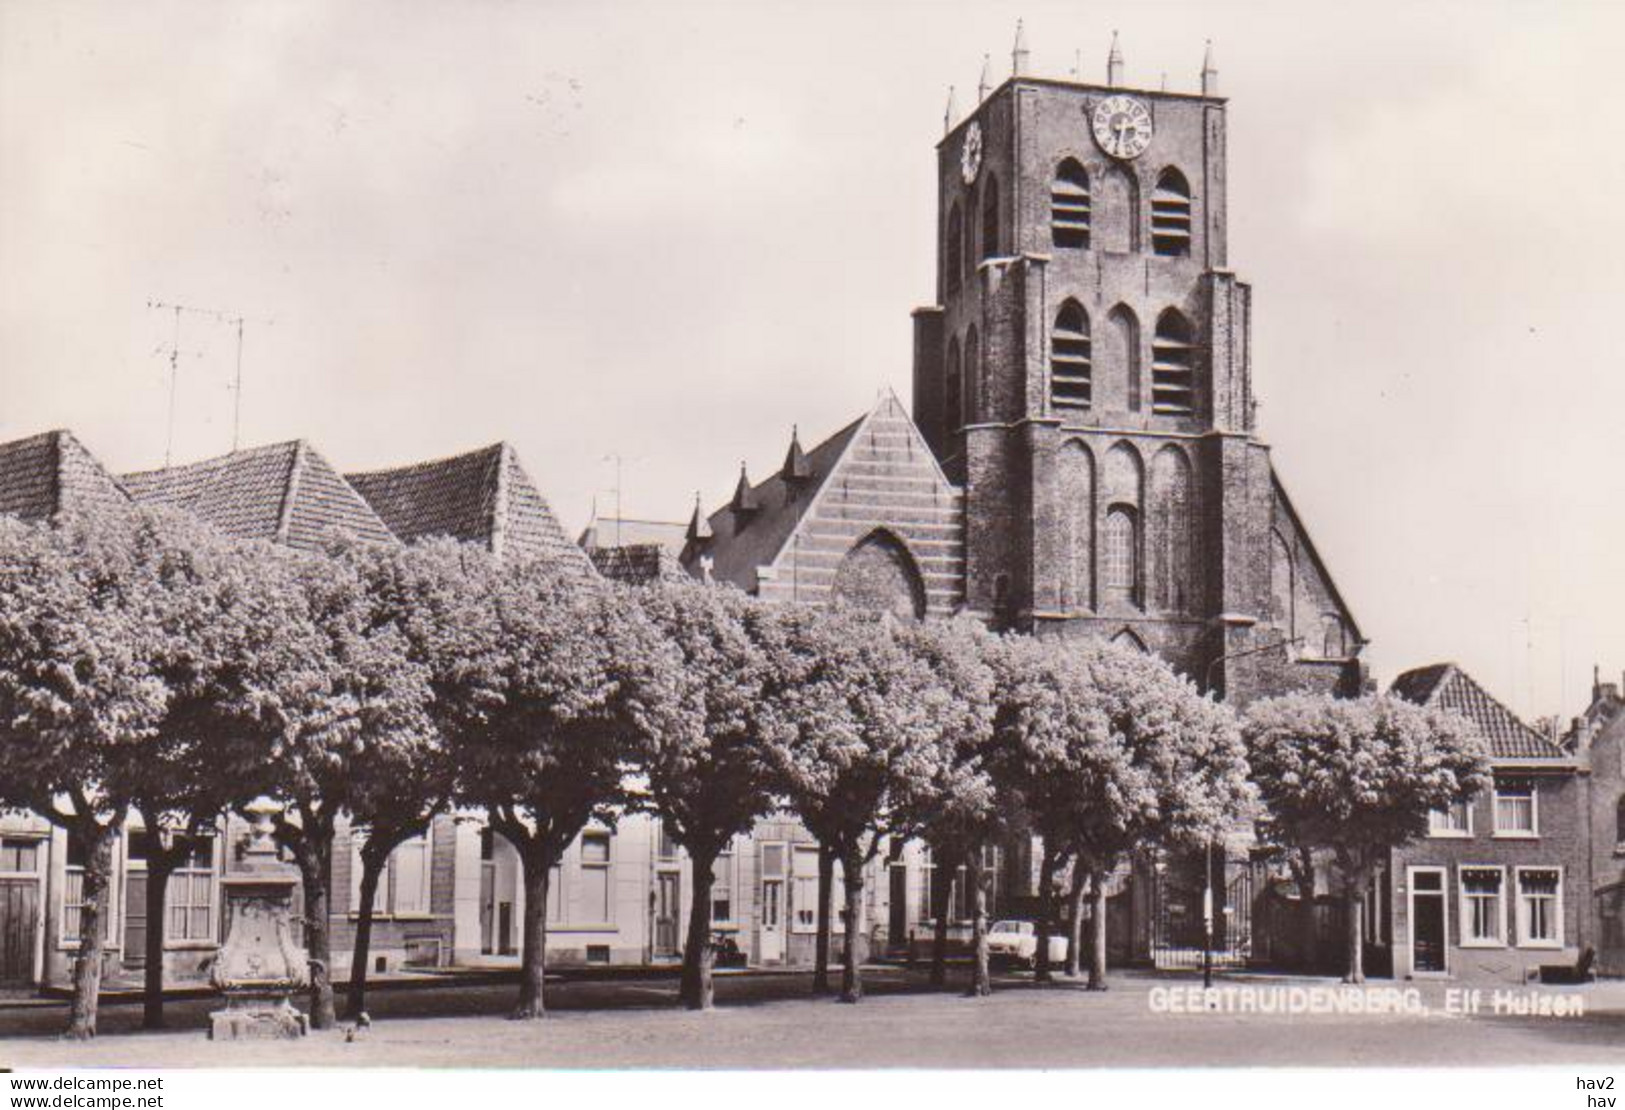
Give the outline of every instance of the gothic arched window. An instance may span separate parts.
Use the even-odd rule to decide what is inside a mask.
[[[982,259],[998,256],[1000,249],[1000,230],[998,180],[990,174],[985,180],[982,191]]]
[[[1188,256],[1191,248],[1192,230],[1192,209],[1189,185],[1181,171],[1169,166],[1159,175],[1152,201],[1152,237],[1155,254],[1166,256]]]
[[[1155,515],[1155,604],[1161,608],[1178,612],[1188,611],[1197,595],[1195,579],[1196,561],[1193,557],[1195,542],[1192,507],[1193,489],[1191,467],[1186,455],[1176,447],[1166,447],[1153,460],[1150,506]]]
[[[961,286],[961,274],[963,266],[962,243],[963,227],[963,219],[960,207],[957,200],[952,206],[948,217],[945,246],[946,250],[945,273],[946,285],[949,292],[957,292]]]
[[[1296,637],[1295,615],[1295,567],[1290,547],[1280,532],[1271,530],[1271,588],[1275,623],[1288,638]]]
[[[976,327],[973,325],[968,329],[964,353],[965,393],[963,404],[964,423],[972,423],[985,418],[986,404],[986,383],[982,362],[979,335]]]
[[[1106,595],[1109,599],[1133,604],[1137,602],[1139,569],[1138,548],[1138,521],[1134,510],[1128,506],[1114,505],[1108,512],[1106,518],[1102,568]]]
[[[1340,659],[1348,656],[1348,647],[1345,624],[1339,615],[1334,613],[1328,613],[1322,615],[1322,633],[1321,656],[1327,659]]]
[[[1139,250],[1139,188],[1133,177],[1122,166],[1112,165],[1102,176],[1097,203],[1092,208],[1092,243],[1095,249],[1110,252],[1133,252]]]
[[[1052,242],[1058,248],[1088,248],[1090,244],[1090,185],[1088,173],[1075,159],[1067,158],[1058,167],[1052,189]]]
[[[1093,531],[1095,516],[1095,476],[1093,459],[1084,443],[1074,441],[1061,448],[1058,482],[1061,507],[1062,543],[1061,604],[1066,608],[1092,609],[1094,592],[1092,571]]]
[[[1051,342],[1051,400],[1054,405],[1087,407],[1092,401],[1091,351],[1090,323],[1084,309],[1074,300],[1068,299],[1061,307],[1053,326]]]
[[[963,422],[962,416],[963,378],[960,349],[957,339],[952,339],[949,346],[944,391],[944,431],[951,434],[959,429]]]
[[[1168,309],[1159,316],[1153,340],[1153,413],[1181,415],[1194,412],[1194,379],[1195,331],[1189,321],[1176,309]]]
[[[1110,410],[1118,406],[1135,413],[1141,409],[1140,328],[1134,313],[1124,305],[1118,305],[1107,316],[1104,348],[1100,362],[1100,373],[1096,375],[1101,407]]]

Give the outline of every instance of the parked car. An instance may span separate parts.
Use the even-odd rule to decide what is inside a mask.
[[[988,933],[989,958],[993,961],[1013,963],[1028,967],[1035,967],[1038,941],[1036,926],[1032,921],[1012,920],[1001,920],[992,925]],[[1058,967],[1065,964],[1068,937],[1057,932],[1048,939],[1051,965]]]

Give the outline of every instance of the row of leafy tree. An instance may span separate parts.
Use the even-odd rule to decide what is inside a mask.
[[[975,956],[971,994],[988,993],[985,848],[1020,832],[1042,839],[1040,974],[1045,975],[1059,878],[1071,871],[1072,922],[1093,897],[1090,986],[1105,986],[1107,876],[1135,850],[1203,844],[1265,806],[1262,829],[1302,852],[1333,851],[1355,899],[1386,848],[1425,831],[1428,810],[1481,789],[1486,771],[1481,745],[1461,719],[1385,699],[1286,698],[1258,703],[1244,720],[1151,657],[1111,645],[991,635],[971,620],[914,624],[847,610],[763,604],[732,589],[677,582],[630,588],[565,576],[545,562],[498,562],[480,548],[443,541],[403,548],[336,541],[323,553],[228,541],[190,517],[143,509],[67,516],[48,526],[0,518],[0,804],[25,808],[68,830],[87,852],[68,1035],[93,1036],[114,843],[137,812],[148,865],[148,921],[163,923],[168,879],[196,837],[262,794],[280,802],[275,837],[301,874],[314,1026],[336,1022],[328,902],[335,842],[344,822],[365,833],[348,1006],[363,1008],[373,897],[392,851],[448,809],[475,808],[518,852],[526,898],[517,1018],[541,1016],[549,877],[586,824],[640,810],[655,814],[693,862],[693,888],[680,995],[688,1007],[712,1006],[710,888],[716,857],[767,813],[793,811],[818,841],[820,867],[815,989],[826,990],[834,872],[840,863],[845,903],[840,998],[861,998],[859,922],[867,864],[896,839],[925,841],[942,873],[967,872]],[[162,1024],[163,927],[147,930],[146,1023]],[[1358,934],[1352,936],[1350,974],[1359,976]]]

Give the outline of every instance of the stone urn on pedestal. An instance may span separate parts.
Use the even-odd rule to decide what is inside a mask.
[[[293,1007],[290,996],[309,984],[308,960],[293,939],[291,923],[295,878],[279,860],[272,834],[276,804],[262,797],[245,808],[253,822],[249,843],[243,850],[240,869],[222,880],[226,910],[225,938],[212,967],[211,980],[226,996],[226,1008],[211,1013],[210,1040],[298,1038],[308,1033],[308,1017]]]

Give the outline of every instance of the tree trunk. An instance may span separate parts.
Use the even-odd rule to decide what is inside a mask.
[[[304,925],[310,976],[310,1024],[313,1029],[322,1030],[334,1028],[337,1023],[334,994],[331,978],[331,918],[329,905],[331,836],[305,831],[305,842],[294,852],[299,865],[305,902]]]
[[[1068,901],[1069,929],[1065,975],[1075,979],[1081,975],[1083,938],[1083,911],[1088,890],[1088,874],[1081,859],[1074,863]]]
[[[934,987],[946,984],[946,963],[952,887],[957,867],[952,857],[935,856],[936,863],[930,908],[933,916],[933,936],[932,959],[929,981]]]
[[[1054,918],[1054,881],[1058,863],[1058,854],[1047,842],[1043,850],[1040,874],[1039,913],[1034,961],[1035,980],[1039,982],[1053,981],[1049,950]]]
[[[711,1010],[714,1006],[714,947],[711,942],[711,895],[714,879],[715,851],[702,851],[691,854],[693,887],[680,990],[680,1000],[686,1008],[693,1010]]]
[[[1343,982],[1362,985],[1365,981],[1363,970],[1363,915],[1364,901],[1363,884],[1358,876],[1350,879],[1347,891],[1347,937],[1348,941],[1347,962],[1347,972]]]
[[[359,888],[356,929],[353,945],[346,1009],[346,1018],[356,1021],[365,1011],[365,999],[375,898],[379,883],[389,859],[387,852],[380,858],[375,858],[376,854],[363,849],[360,853],[362,872]]]
[[[815,945],[815,962],[812,991],[816,995],[831,994],[828,970],[831,933],[830,911],[833,891],[834,849],[821,843],[819,849],[818,900]]]
[[[846,917],[844,925],[845,945],[842,970],[842,985],[839,1000],[844,1003],[858,1003],[863,996],[858,954],[858,947],[864,879],[862,855],[856,849],[846,853],[843,859],[843,876],[846,899]]]
[[[1092,910],[1092,953],[1088,990],[1101,991],[1108,989],[1106,981],[1108,946],[1108,913],[1107,884],[1109,872],[1099,868],[1091,874]]]
[[[987,915],[986,892],[979,851],[973,849],[967,860],[967,880],[971,883],[972,905],[972,925],[973,969],[968,995],[972,997],[984,997],[991,994],[991,983],[987,937]]]
[[[108,894],[112,869],[112,845],[120,830],[120,821],[106,826],[87,820],[75,827],[89,842],[83,879],[79,950],[73,965],[73,995],[70,1007],[69,1023],[64,1035],[69,1039],[83,1040],[95,1037],[102,966],[104,924],[108,910]]]
[[[142,833],[147,839],[148,871],[146,881],[146,924],[143,1002],[143,1028],[156,1030],[164,1027],[164,946],[167,920],[167,890],[172,872],[177,862],[173,850],[167,851],[160,844],[157,829],[151,828]]]
[[[522,874],[525,902],[519,1000],[510,1018],[517,1020],[539,1019],[545,1016],[544,988],[546,932],[546,913],[552,865],[550,855],[533,844],[521,852]]]

